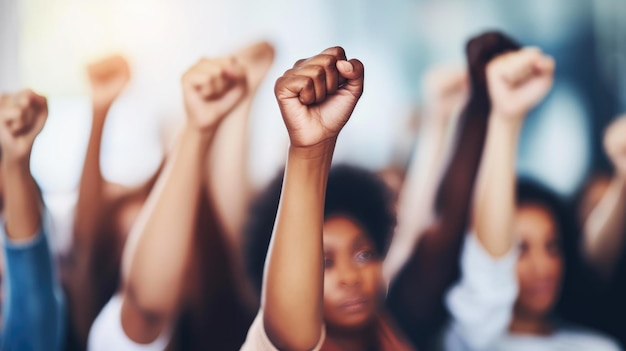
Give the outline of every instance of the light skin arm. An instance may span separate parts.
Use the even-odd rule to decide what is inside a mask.
[[[468,81],[466,68],[442,66],[431,69],[427,74],[423,84],[425,92],[425,118],[420,134],[420,139],[417,149],[410,164],[406,179],[400,192],[398,204],[398,225],[386,259],[384,263],[384,273],[388,281],[392,280],[411,253],[424,229],[434,220],[434,209],[438,186],[448,161],[454,149],[454,137],[458,120],[458,113],[467,99],[468,89]]]
[[[611,278],[623,250],[626,232],[626,117],[619,118],[610,125],[605,133],[604,142],[605,151],[613,163],[616,174],[601,199],[585,221],[583,229],[583,256],[589,264],[607,280]]]
[[[483,153],[491,107],[487,86],[486,67],[495,57],[509,51],[519,49],[519,45],[501,33],[495,32],[487,32],[470,40],[467,45],[467,57],[471,88],[468,102],[461,114],[459,122],[459,131],[454,153],[437,191],[436,209],[436,220],[420,234],[421,238],[414,247],[410,257],[391,284],[387,300],[388,306],[406,333],[410,335],[416,345],[426,348],[431,337],[445,321],[440,318],[445,312],[443,297],[458,275],[454,263],[458,260],[467,226],[474,186]]]
[[[275,225],[268,253],[263,285],[262,304],[265,330],[272,343],[281,350],[310,350],[319,342],[323,323],[323,287],[324,281],[322,231],[326,184],[336,139],[339,132],[348,120],[363,90],[363,65],[357,60],[346,61],[345,52],[340,48],[331,48],[307,60],[300,60],[276,82],[275,92],[283,118],[289,134],[290,142],[282,192]]]
[[[46,99],[28,90],[12,95],[5,95],[0,98],[0,147],[2,151],[1,171],[4,184],[4,210],[6,230],[9,240],[17,243],[30,240],[38,233],[42,223],[42,199],[37,185],[30,172],[30,154],[35,139],[44,126],[48,112]]]
[[[473,225],[477,237],[488,253],[494,257],[500,257],[508,253],[514,242],[512,230],[513,217],[515,210],[515,189],[516,175],[515,168],[518,140],[524,118],[529,111],[545,97],[552,85],[554,69],[554,59],[542,54],[540,50],[535,48],[526,48],[521,50],[501,55],[487,65],[487,78],[492,108],[483,159],[478,177],[476,195],[474,200]]]
[[[257,91],[272,63],[274,58],[274,49],[269,43],[261,41],[250,45],[234,53],[238,60],[246,69],[247,92],[240,102],[220,125],[216,132],[214,145],[206,160],[206,190],[209,198],[213,200],[221,224],[227,235],[228,240],[237,251],[240,247],[240,236],[247,212],[252,189],[248,178],[249,128],[250,111]]]
[[[229,57],[216,59],[202,59],[184,74],[182,81],[185,103],[188,119],[173,155],[151,194],[125,249],[123,260],[122,326],[129,337],[138,342],[147,343],[155,340],[165,325],[172,322],[178,310],[183,294],[184,281],[194,238],[200,199],[203,189],[203,166],[217,127],[222,120],[240,100],[246,89],[244,68],[235,60]]]

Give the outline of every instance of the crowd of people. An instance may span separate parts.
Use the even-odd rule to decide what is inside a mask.
[[[570,204],[536,180],[516,176],[517,148],[525,118],[551,91],[556,62],[538,47],[525,47],[500,32],[486,32],[471,39],[466,46],[467,67],[436,66],[424,77],[425,101],[415,149],[405,166],[374,172],[349,164],[333,164],[333,152],[342,129],[347,127],[366,85],[365,72],[377,69],[347,55],[342,47],[332,47],[297,62],[275,82],[274,92],[289,138],[285,166],[265,188],[257,189],[248,181],[249,117],[256,92],[274,61],[274,48],[269,42],[257,42],[223,57],[202,58],[181,76],[186,119],[156,174],[135,188],[107,182],[100,168],[102,136],[109,111],[132,77],[126,59],[116,55],[86,67],[91,85],[92,124],[78,191],[70,250],[61,256],[52,254],[49,243],[55,233],[40,190],[30,171],[30,153],[48,115],[46,98],[30,90],[3,94],[0,99],[0,204],[3,238],[1,351],[82,350],[102,351],[221,350],[263,351],[268,350],[456,350],[479,351],[516,350],[566,350],[615,351],[626,342],[626,253],[626,117],[618,117],[605,131],[604,146],[615,172],[593,175]]]

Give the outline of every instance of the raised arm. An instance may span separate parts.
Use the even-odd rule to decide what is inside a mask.
[[[336,140],[339,132],[346,123],[363,91],[363,65],[356,59],[347,61],[343,48],[335,47],[309,59],[299,61],[276,82],[275,93],[290,139],[290,143],[280,202],[268,254],[263,285],[262,306],[265,330],[271,342],[280,350],[312,350],[320,339],[323,322],[323,293],[324,279],[322,233],[326,184]]]
[[[5,257],[6,295],[7,301],[3,301],[3,328],[0,349],[60,350],[62,346],[62,332],[64,325],[64,311],[57,279],[54,270],[43,223],[43,201],[37,185],[30,172],[30,156],[34,140],[44,126],[48,113],[46,99],[28,90],[15,94],[0,97],[0,147],[2,154],[0,169],[4,190],[3,198],[4,202],[5,233],[4,244]]]
[[[398,213],[398,224],[384,266],[386,280],[391,280],[406,261],[411,253],[422,232],[434,219],[436,192],[444,171],[453,149],[453,143],[460,111],[468,96],[468,80],[467,71],[464,67],[438,66],[428,71],[423,84],[425,104],[425,117],[420,130],[420,137],[417,148],[410,165],[406,179],[399,194]]]
[[[135,342],[148,343],[156,339],[166,325],[173,321],[181,301],[186,269],[193,242],[203,182],[203,165],[218,125],[240,100],[245,93],[245,70],[234,57],[215,59],[202,59],[184,74],[182,82],[186,111],[188,116],[187,123],[180,137],[175,151],[151,194],[125,249],[123,262],[122,325],[126,334]]]
[[[108,205],[110,205],[112,199],[106,193],[107,185],[100,168],[100,156],[103,131],[107,115],[113,103],[127,84],[130,78],[130,70],[126,61],[121,56],[114,56],[88,66],[87,70],[91,87],[92,111],[92,124],[80,182],[76,210],[74,234],[75,246],[80,249],[89,247],[100,227]]]
[[[525,48],[518,51],[505,54],[495,59],[488,65],[487,74],[492,110],[485,150],[478,180],[473,213],[473,230],[488,253],[494,257],[500,257],[509,251],[513,244],[512,223],[515,207],[516,160],[518,140],[524,118],[529,111],[545,97],[552,85],[555,64],[553,58],[543,55],[539,48]]]
[[[234,249],[239,250],[241,232],[246,215],[252,190],[250,185],[248,168],[249,140],[249,123],[250,113],[256,93],[272,63],[274,58],[274,49],[268,42],[257,42],[238,51],[233,54],[246,70],[246,78],[247,92],[240,102],[217,129],[212,150],[208,155],[206,166],[207,186],[208,197],[213,200],[221,224],[226,232],[229,243],[234,245]]]
[[[583,228],[584,235],[582,244],[583,256],[587,262],[591,266],[607,280],[612,277],[616,265],[623,252],[624,242],[626,234],[626,116],[622,116],[613,122],[605,132],[604,143],[605,151],[611,160],[615,170],[615,175],[611,183],[599,202],[586,219]]]
[[[491,109],[486,82],[486,64],[499,54],[520,48],[514,41],[499,33],[486,33],[470,40],[466,47],[470,82],[470,97],[460,116],[459,131],[452,157],[437,191],[437,201],[435,211],[435,220],[420,234],[421,238],[417,245],[413,245],[410,258],[391,283],[387,301],[389,307],[405,334],[410,336],[415,345],[421,348],[426,348],[445,321],[445,307],[443,301],[444,294],[457,277],[457,262],[466,229],[473,187],[480,162],[487,128],[487,122]]]
[[[447,301],[453,321],[451,337],[471,346],[472,350],[487,350],[505,333],[509,325],[517,293],[515,268],[517,256],[512,252],[513,242],[513,219],[516,209],[515,193],[517,145],[524,118],[529,111],[543,99],[552,86],[554,67],[554,60],[535,48],[525,48],[520,50],[504,54],[491,61],[487,67],[487,81],[492,108],[483,158],[478,177],[477,191],[474,200],[472,236],[468,238],[461,259],[462,277],[448,295]],[[447,344],[448,348],[453,349],[455,344]]]

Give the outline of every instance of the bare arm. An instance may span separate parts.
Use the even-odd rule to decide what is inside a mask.
[[[445,320],[444,293],[457,277],[457,262],[466,229],[473,188],[481,158],[491,108],[486,83],[486,65],[494,56],[519,47],[516,43],[499,33],[486,33],[471,40],[467,46],[467,55],[471,86],[469,100],[461,114],[459,122],[459,135],[454,148],[454,153],[439,187],[437,191],[436,219],[420,234],[421,238],[418,244],[413,246],[410,257],[391,284],[387,300],[388,305],[400,325],[418,347],[426,348]]]
[[[552,86],[554,67],[553,59],[543,55],[538,48],[526,48],[518,51],[502,55],[491,62],[488,67],[487,74],[491,100],[493,105],[485,151],[477,185],[477,193],[475,199],[473,218],[474,231],[481,243],[492,256],[499,257],[507,253],[513,245],[512,223],[515,210],[515,194],[517,146],[523,120],[528,111],[543,99]]]
[[[213,149],[208,155],[206,166],[207,185],[206,190],[210,199],[214,202],[221,224],[233,249],[238,250],[240,246],[240,239],[242,228],[246,215],[251,194],[248,169],[249,139],[249,123],[250,111],[257,91],[272,63],[274,58],[274,49],[268,42],[258,42],[242,49],[234,54],[246,70],[246,76],[247,92],[240,102],[220,125],[216,132]]]
[[[109,110],[114,101],[126,85],[130,77],[128,63],[121,57],[115,56],[88,66],[88,72],[91,84],[91,91],[93,118],[90,135],[79,187],[74,233],[74,241],[78,250],[90,251],[95,236],[100,228],[103,215],[111,201],[106,192],[107,185],[100,168],[100,156],[102,137],[105,122]]]
[[[419,144],[413,158],[404,183],[399,195],[398,208],[398,224],[384,264],[385,275],[388,281],[392,279],[408,258],[426,226],[430,224],[434,218],[436,191],[452,153],[457,126],[459,110],[467,99],[467,71],[462,67],[456,68],[444,66],[435,68],[428,72],[424,82],[426,110],[426,116],[420,134]]]
[[[620,117],[610,125],[605,134],[604,143],[605,150],[614,165],[616,175],[599,202],[585,221],[583,229],[584,233],[582,245],[584,257],[588,263],[600,273],[605,280],[611,278],[617,262],[622,255],[626,233],[626,136],[626,117]]]
[[[134,230],[124,253],[123,264],[124,286],[123,290],[122,323],[125,331],[130,338],[139,342],[150,342],[157,337],[165,325],[173,321],[182,298],[185,274],[193,241],[203,183],[203,163],[209,150],[218,124],[240,100],[246,90],[244,69],[235,61],[228,58],[202,59],[184,75],[182,81],[188,120],[173,156],[169,161],[154,190],[151,194]],[[163,258],[167,258],[167,263],[163,264]]]
[[[30,172],[30,154],[35,138],[44,126],[48,113],[46,99],[28,90],[16,94],[3,96],[0,102],[2,106],[0,133],[0,146],[2,153],[1,168],[4,187],[4,211],[7,236],[12,242],[23,242],[32,239],[38,232],[41,227],[43,202],[38,187]]]
[[[310,59],[299,61],[276,82],[275,92],[290,138],[290,145],[282,192],[275,225],[268,253],[263,286],[262,306],[265,330],[272,343],[279,349],[292,350],[312,350],[320,340],[323,321],[323,286],[324,282],[322,234],[325,192],[327,179],[335,143],[338,134],[349,118],[363,90],[363,65],[357,60],[347,61],[342,48],[331,48]]]

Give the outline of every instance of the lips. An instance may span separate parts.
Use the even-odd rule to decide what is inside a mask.
[[[362,312],[366,310],[367,302],[365,298],[360,297],[356,297],[345,300],[339,304],[338,308],[342,311],[346,313],[358,313]]]
[[[538,297],[550,297],[555,294],[556,284],[552,281],[543,281],[545,282],[534,283],[527,291],[532,295]]]

